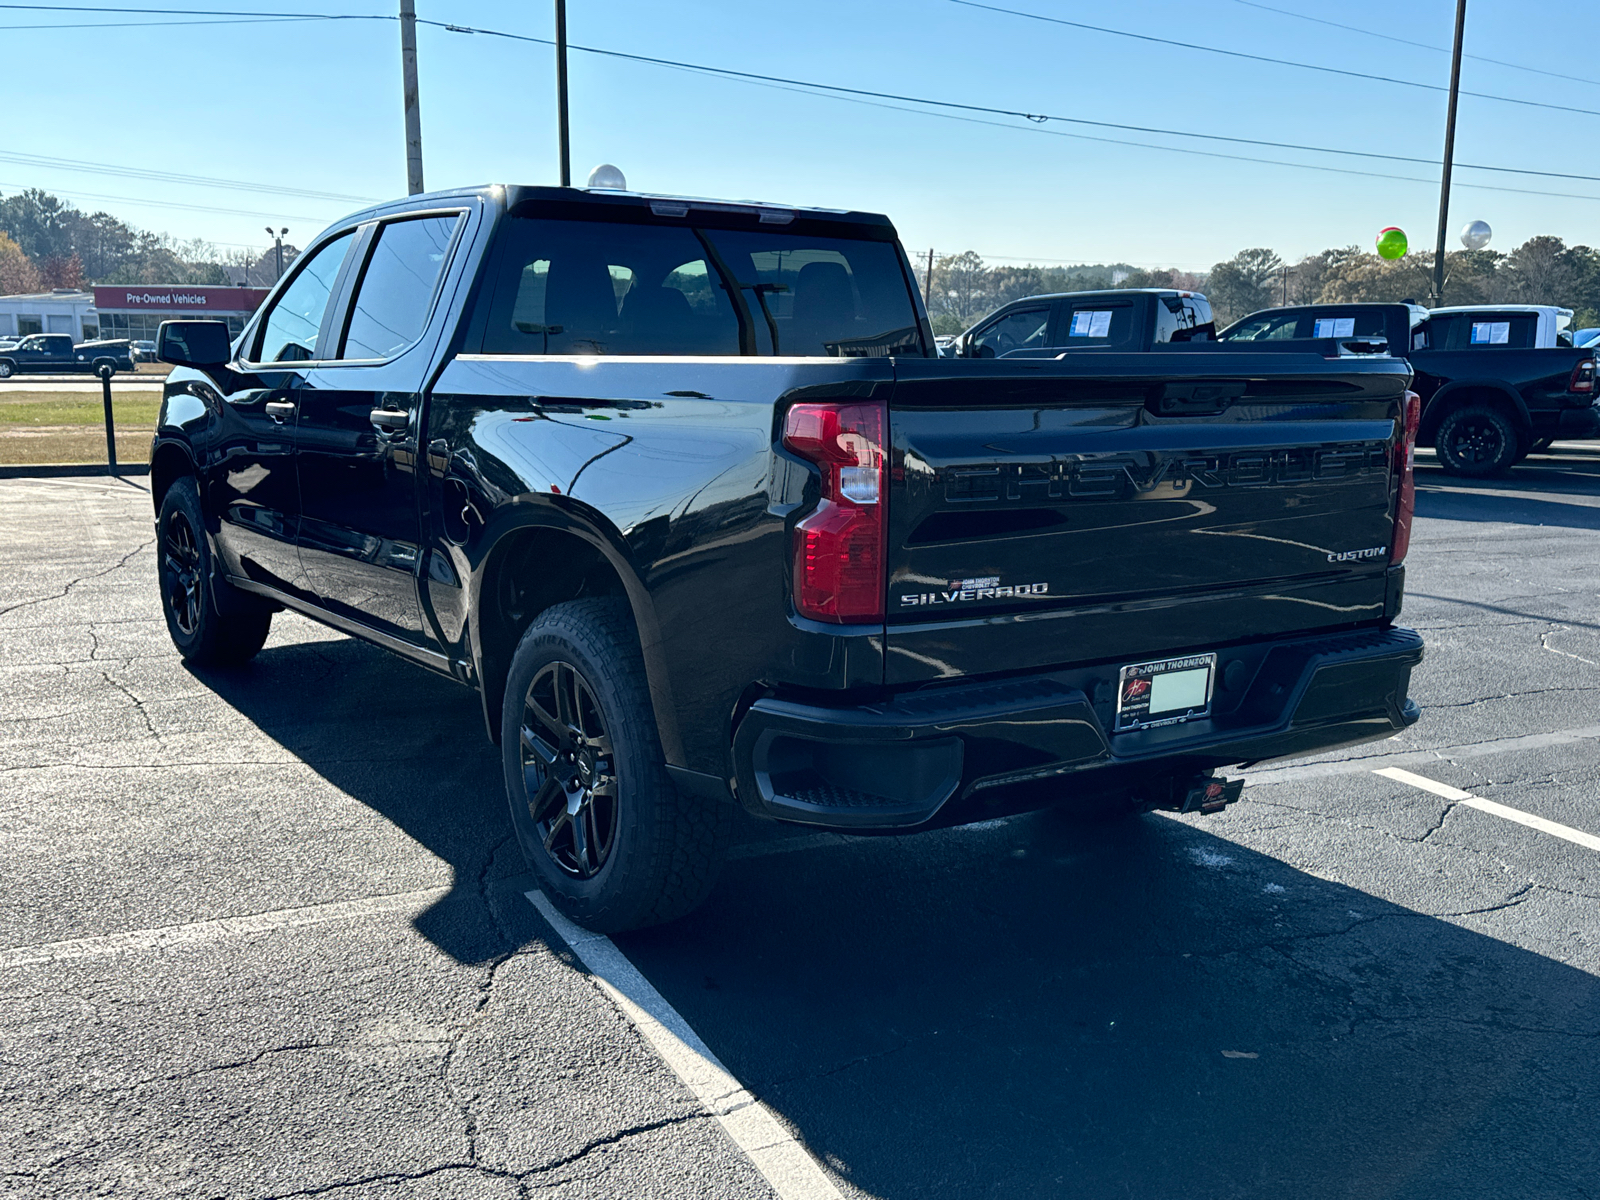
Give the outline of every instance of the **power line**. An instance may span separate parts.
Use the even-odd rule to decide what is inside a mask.
[[[1217,142],[1435,166],[1438,160],[1372,152],[1101,121],[868,90],[660,58],[595,47],[569,45],[573,51],[716,76],[813,95],[825,94],[874,106],[1008,129],[1018,129],[1104,143],[1301,169],[1410,182],[1433,182],[1400,175],[1213,152],[1122,139],[1099,137],[1034,128],[1045,121]],[[418,23],[461,34],[476,34],[547,46],[554,45],[552,39],[418,18]],[[165,14],[190,14],[206,10],[152,9],[129,9],[106,6],[65,6],[0,3],[0,9],[64,8],[71,11],[130,12]],[[1600,176],[1478,164],[1456,164],[1465,169],[1600,182]],[[908,104],[1025,119],[1033,126],[1017,126],[900,106]],[[263,15],[277,19],[396,20],[393,16],[362,14],[271,13]],[[1463,183],[1458,186],[1522,194],[1593,200],[1600,198],[1586,195]],[[971,7],[992,8],[966,0],[951,0]],[[243,16],[256,14],[222,11],[223,16]],[[323,193],[319,197],[360,200],[365,198],[341,197]],[[874,101],[896,101],[888,105]],[[1015,10],[994,9],[1009,13]]]
[[[0,161],[19,165],[66,170],[163,182],[212,187],[275,195],[366,204],[373,202],[373,198],[220,178],[191,175],[157,169],[132,167],[114,164],[30,154],[11,151],[0,151]]]
[[[258,19],[222,18],[212,20],[130,21],[82,22],[0,26],[4,32],[35,30],[84,29],[103,29],[107,28],[127,30],[157,27],[221,25],[248,25],[274,23],[287,23],[326,19],[318,17],[267,17]]]
[[[963,103],[815,82],[660,58],[568,43],[570,50],[743,80],[862,97],[1026,119],[1036,124],[1052,121],[1085,126],[1255,146],[1438,166],[1440,161],[1433,159],[1168,129]],[[429,20],[418,21],[455,33],[478,34],[550,46],[551,39]],[[1600,182],[1599,176],[1462,163],[1457,166],[1490,171]],[[1331,171],[1338,168],[1226,155],[1245,161]],[[1090,139],[1139,147],[1180,150],[1176,147],[1151,147],[1147,143],[1119,141],[1115,139]],[[1399,176],[1376,175],[1381,178],[1411,179]],[[1534,192],[1530,194],[1567,195]],[[1339,173],[1372,174],[1343,171]]]
[[[1446,54],[1452,53],[1450,47],[1403,38],[1378,31],[1276,7],[1253,0],[1233,0],[1241,5],[1293,18],[1400,44]],[[1474,54],[1465,54],[1466,58],[1516,70],[1587,84],[1593,86],[1597,81],[1580,77]]]
[[[1418,81],[1302,62],[1111,28],[982,3],[977,0],[947,0],[953,4],[1058,25],[1142,41],[1248,60],[1438,92],[1448,92],[1448,87]],[[1502,102],[1552,110],[1599,116],[1600,111],[1572,106],[1463,90],[1458,94]]]

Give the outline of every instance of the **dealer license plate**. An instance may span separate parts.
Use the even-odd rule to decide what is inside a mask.
[[[1208,653],[1130,665],[1121,668],[1114,733],[1176,724],[1208,716],[1211,708],[1216,653]]]

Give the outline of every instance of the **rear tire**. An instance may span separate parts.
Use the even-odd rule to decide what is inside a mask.
[[[0,379],[10,378],[14,371],[13,365],[8,362],[0,362]]]
[[[528,865],[549,900],[570,919],[592,930],[613,933],[662,923],[684,915],[702,902],[714,883],[734,818],[731,804],[680,794],[666,769],[637,636],[627,604],[619,598],[598,597],[554,605],[532,623],[517,646],[508,675],[502,719],[503,765],[513,825]]]
[[[218,591],[233,600],[234,590],[216,576],[195,479],[188,475],[174,482],[164,497],[158,524],[158,576],[164,613],[170,635],[183,660],[201,666],[234,666],[246,662],[260,650],[270,630],[271,612],[258,610],[249,597],[239,596],[226,613],[216,604]]]
[[[1486,478],[1505,473],[1518,459],[1522,442],[1510,419],[1496,409],[1481,405],[1474,405],[1453,410],[1443,418],[1434,439],[1439,464],[1449,474],[1475,478]]]

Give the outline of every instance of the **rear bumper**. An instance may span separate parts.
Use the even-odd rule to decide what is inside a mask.
[[[736,730],[734,753],[740,802],[757,815],[839,829],[899,829],[980,818],[1026,785],[1061,777],[1071,790],[1126,787],[1157,776],[1308,754],[1385,738],[1415,723],[1421,712],[1407,695],[1411,670],[1423,660],[1423,641],[1413,630],[1393,628],[1256,644],[1222,652],[1218,676],[1235,659],[1245,663],[1231,692],[1218,691],[1212,716],[1185,724],[1107,736],[1118,664],[913,691],[876,703],[834,708],[770,697],[755,702]],[[1028,807],[1060,798],[1064,789],[1033,789],[1035,800],[1007,807]]]
[[[1600,406],[1587,408],[1562,410],[1559,414],[1553,436],[1572,439],[1600,438]]]

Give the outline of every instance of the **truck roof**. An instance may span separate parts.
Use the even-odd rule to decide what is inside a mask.
[[[1137,295],[1159,295],[1204,298],[1204,292],[1171,288],[1112,288],[1110,289],[1095,289],[1035,294],[1022,297],[1008,303],[1035,300],[1046,300],[1051,301],[1068,298],[1113,298]]]
[[[797,217],[810,217],[838,223],[858,224],[892,231],[893,225],[885,214],[747,200],[733,200],[592,188],[512,184],[482,184],[414,195],[370,206],[347,217],[373,217],[435,206],[445,202],[473,198],[504,198],[508,209],[532,202],[592,205],[596,207],[648,208],[658,216],[686,216],[691,209],[714,213],[759,215],[763,224],[783,225]]]
[[[1546,305],[1508,304],[1486,304],[1480,305],[1442,306],[1431,310],[1433,314],[1498,312],[1502,313],[1549,313],[1558,317],[1565,316],[1569,321],[1573,314],[1573,309]]]

